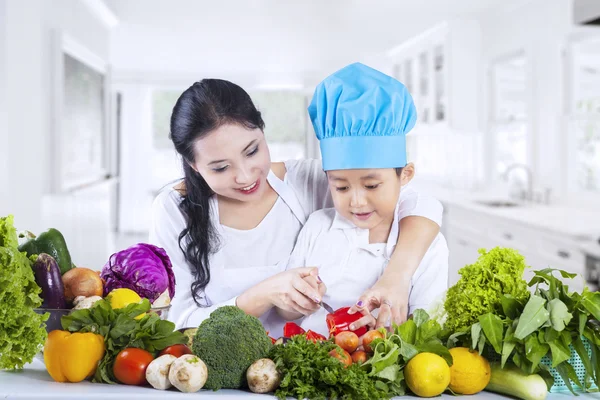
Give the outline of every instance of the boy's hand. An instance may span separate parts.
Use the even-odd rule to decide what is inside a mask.
[[[403,279],[381,279],[372,287],[364,292],[359,298],[357,302],[349,311],[350,315],[359,312],[366,316],[370,316],[372,311],[379,308],[379,314],[375,325],[375,329],[382,327],[389,329],[393,323],[398,325],[406,321],[408,312],[408,300],[410,289],[410,279]],[[364,317],[355,323],[357,329],[362,326],[368,325],[371,319]]]

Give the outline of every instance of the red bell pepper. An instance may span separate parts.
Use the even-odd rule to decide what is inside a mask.
[[[286,322],[283,329],[283,336],[289,338],[290,338],[296,335],[303,334],[305,333],[305,330],[295,323],[293,322]]]
[[[318,341],[324,341],[328,339],[324,336],[318,333],[311,330],[308,330],[306,333],[306,338],[316,343]]]
[[[335,310],[333,314],[329,313],[326,317],[326,322],[330,333],[330,337],[335,336],[337,333],[345,331],[351,331],[349,327],[352,323],[362,318],[362,314],[358,312],[354,314],[348,314],[350,307],[345,307]],[[367,327],[364,326],[352,332],[354,332],[359,338],[367,332]]]

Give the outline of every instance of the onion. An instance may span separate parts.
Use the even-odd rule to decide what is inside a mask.
[[[63,274],[62,277],[64,288],[65,301],[72,302],[76,296],[81,296],[87,297],[96,296],[102,296],[103,292],[103,284],[102,280],[97,272],[87,268],[78,267],[70,270]]]

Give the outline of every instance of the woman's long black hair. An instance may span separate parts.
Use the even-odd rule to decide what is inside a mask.
[[[182,157],[185,189],[179,207],[186,219],[186,228],[179,234],[179,246],[189,264],[193,267],[194,279],[191,288],[194,301],[200,306],[208,306],[207,302],[201,303],[204,289],[210,281],[209,257],[219,247],[219,240],[214,224],[220,222],[211,220],[209,204],[210,197],[214,194],[202,176],[191,167],[195,160],[194,145],[196,141],[224,124],[238,124],[250,129],[264,129],[264,121],[248,94],[239,86],[226,80],[212,79],[205,79],[195,83],[180,96],[174,107],[170,124],[170,136],[176,150]]]

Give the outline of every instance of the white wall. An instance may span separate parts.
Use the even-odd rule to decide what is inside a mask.
[[[11,213],[15,215],[15,225],[37,230],[41,227],[40,199],[47,188],[48,174],[47,128],[48,112],[47,104],[50,99],[47,91],[48,83],[43,80],[44,71],[47,65],[44,61],[44,57],[47,53],[44,47],[42,24],[44,6],[42,0],[34,0],[26,2],[15,0],[6,0],[6,26],[5,80],[6,86],[5,98],[7,147],[6,162],[7,185],[8,192],[0,214],[5,215]]]
[[[534,0],[528,2],[523,6],[504,13],[495,13],[482,20],[482,38],[483,62],[486,68],[486,81],[483,101],[489,105],[489,71],[492,63],[503,57],[523,51],[527,60],[527,79],[529,84],[531,133],[531,147],[530,152],[535,183],[552,189],[554,194],[560,196],[566,178],[562,157],[565,153],[565,135],[560,125],[564,94],[563,86],[564,76],[563,68],[564,64],[563,53],[566,38],[571,29],[572,13],[572,0],[556,0],[549,2],[545,0]],[[486,122],[489,110],[485,109],[483,113]]]
[[[4,84],[0,106],[5,117],[4,127],[0,116],[1,137],[7,153],[3,160],[1,187],[8,188],[8,193],[1,195],[0,215],[14,214],[17,228],[38,231],[47,228],[43,221],[41,202],[50,189],[51,172],[50,147],[53,96],[51,90],[53,73],[51,66],[54,30],[60,29],[100,57],[108,61],[109,49],[109,30],[93,15],[82,1],[60,0],[53,1],[35,0],[3,0],[0,4],[0,33],[0,60],[4,61],[0,71],[0,84]]]
[[[143,232],[149,230],[150,217],[149,212],[153,197],[150,190],[152,186],[150,181],[152,177],[152,153],[153,155],[151,124],[152,118],[150,88],[146,85],[133,83],[116,85],[114,89],[122,94],[121,125],[121,155],[119,217],[118,227],[120,232]]]
[[[6,45],[7,39],[6,4],[6,0],[0,0],[0,143],[8,143],[8,134],[6,122]],[[0,146],[0,211],[5,208],[5,204],[8,200],[8,161],[7,157],[8,151],[8,146]]]

